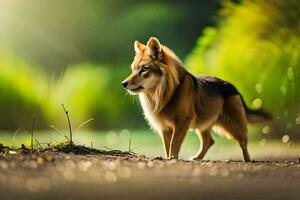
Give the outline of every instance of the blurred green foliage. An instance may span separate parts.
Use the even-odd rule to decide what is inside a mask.
[[[120,125],[128,124],[128,126],[140,127],[142,120],[138,120],[135,122],[127,120],[129,119],[134,120],[137,113],[130,110],[136,110],[136,105],[129,102],[131,98],[125,97],[126,91],[119,86],[124,77],[122,75],[128,72],[128,67],[124,66],[115,68],[102,65],[97,65],[89,63],[83,63],[68,68],[61,79],[56,81],[51,87],[51,98],[49,98],[49,104],[46,110],[51,122],[61,123],[59,124],[65,123],[65,117],[62,113],[61,103],[65,101],[74,123],[78,125],[90,118],[95,118],[91,124],[92,127],[97,128],[103,128],[120,127]]]
[[[219,7],[219,0],[208,1],[202,0],[179,1],[163,0],[114,0],[110,1],[104,0],[42,0],[28,0],[24,1],[14,0],[0,1],[0,21],[1,27],[0,40],[1,44],[6,43],[15,49],[16,53],[39,63],[48,71],[61,71],[71,64],[84,62],[109,63],[113,64],[126,63],[130,62],[133,52],[133,41],[139,39],[145,42],[150,36],[154,35],[160,38],[163,42],[167,42],[169,46],[177,49],[177,53],[181,56],[185,56],[193,46],[195,40],[201,32],[202,28],[212,23],[212,17]]]
[[[225,1],[224,6],[219,13],[219,24],[215,27],[208,27],[203,31],[203,35],[199,38],[196,46],[193,51],[186,60],[186,63],[193,72],[200,73],[207,73],[218,76],[235,84],[250,105],[255,108],[263,107],[274,114],[275,119],[271,133],[280,135],[289,134],[294,138],[300,130],[300,35],[300,6],[298,0],[289,0],[285,1],[277,0],[264,1],[254,0],[246,0],[241,3],[234,3],[230,1]]]
[[[1,70],[0,77],[0,110],[2,114],[0,126],[1,129],[11,129],[15,130],[19,128],[30,130],[33,115],[37,115],[37,128],[48,128],[52,125],[59,127],[67,128],[66,118],[61,105],[64,103],[70,113],[73,124],[78,126],[85,121],[91,118],[95,118],[89,125],[94,128],[117,128],[126,125],[130,127],[141,127],[145,124],[142,115],[137,106],[134,102],[134,98],[128,95],[124,89],[119,85],[129,71],[128,66],[109,67],[104,65],[98,65],[90,63],[83,63],[68,67],[64,74],[58,77],[54,76],[50,77],[41,71],[39,67],[33,65],[11,54],[0,55],[0,66]]]
[[[47,95],[47,89],[45,81],[45,75],[39,71],[37,67],[30,64],[24,60],[16,57],[10,52],[3,52],[0,55],[0,67],[1,71],[0,76],[0,101],[1,121],[0,128],[4,129],[8,129],[13,127],[16,129],[20,127],[20,125],[25,126],[27,128],[31,126],[32,117],[33,113],[39,116],[39,127],[45,126],[45,120],[44,116],[42,112],[42,106],[45,99],[44,99]]]
[[[155,0],[151,1],[143,0],[115,0],[111,1],[101,0],[64,0],[29,0],[23,1],[11,0],[9,1],[0,1],[0,23],[1,27],[0,38],[0,129],[9,129],[14,130],[21,128],[29,130],[31,126],[32,115],[37,114],[37,128],[49,128],[49,124],[59,128],[67,128],[66,119],[61,106],[62,102],[69,111],[74,127],[91,118],[96,118],[87,125],[92,128],[96,128],[147,127],[146,123],[136,100],[124,91],[119,83],[130,74],[130,64],[134,54],[133,43],[136,38],[144,42],[150,37],[154,35],[167,42],[169,46],[175,48],[177,53],[182,56],[187,55],[203,28],[213,22],[211,17],[219,9],[220,1],[202,1],[194,0],[188,1]]]
[[[207,73],[218,76],[235,84],[251,107],[256,108],[263,107],[274,114],[275,118],[270,134],[269,127],[264,127],[263,132],[268,137],[275,135],[289,135],[292,139],[300,129],[300,80],[300,6],[296,0],[279,0],[261,1],[257,0],[231,1],[225,0],[221,10],[219,1],[176,1],[116,0],[112,1],[98,0],[85,1],[31,0],[23,1],[12,0],[8,1],[0,1],[0,104],[0,129],[8,129],[15,130],[19,128],[30,129],[33,114],[37,114],[37,128],[49,128],[49,124],[61,128],[67,128],[66,119],[61,106],[62,102],[69,111],[74,127],[91,118],[95,118],[88,126],[99,129],[139,127],[147,127],[141,111],[135,98],[129,95],[121,88],[120,83],[130,72],[130,63],[134,54],[133,41],[138,39],[145,43],[151,35],[157,36],[165,44],[171,48],[183,59],[187,56],[185,64],[193,73]],[[215,18],[218,24],[213,26]],[[219,15],[215,16],[219,9]]]

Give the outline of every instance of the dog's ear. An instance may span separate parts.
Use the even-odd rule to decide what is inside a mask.
[[[149,50],[150,54],[150,56],[154,59],[159,58],[157,59],[162,59],[162,47],[158,39],[154,37],[150,37],[150,38],[147,43],[147,46]]]
[[[140,53],[142,51],[146,48],[146,46],[137,40],[135,40],[134,45],[134,49],[136,53]]]

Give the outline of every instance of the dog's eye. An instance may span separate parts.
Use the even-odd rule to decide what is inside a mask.
[[[142,73],[148,71],[148,67],[144,66],[143,65],[140,71]]]

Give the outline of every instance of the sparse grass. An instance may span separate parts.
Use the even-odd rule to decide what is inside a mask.
[[[35,120],[35,116],[34,114],[32,120],[32,124],[31,139],[31,149],[33,152],[34,146],[33,142],[34,140],[35,139],[37,141],[35,138],[34,139],[34,134]]]
[[[49,126],[65,137],[68,140],[61,142],[51,143],[44,143],[48,145],[44,148],[35,136],[34,132],[35,128],[35,122],[36,118],[33,114],[32,121],[32,127],[30,137],[30,148],[28,148],[22,143],[20,148],[16,148],[15,143],[16,136],[19,130],[18,128],[13,135],[13,144],[11,147],[5,146],[1,143],[0,148],[0,153],[9,154],[14,153],[12,154],[29,153],[27,152],[33,153],[49,151],[54,152],[74,153],[77,154],[101,154],[116,155],[121,156],[123,155],[132,156],[136,155],[131,151],[131,136],[129,139],[129,144],[128,151],[123,152],[119,150],[114,150],[104,145],[101,145],[111,151],[105,151],[94,148],[91,140],[91,147],[87,147],[84,145],[76,145],[73,141],[73,133],[72,126],[69,114],[69,112],[63,104],[62,105],[63,109],[67,119],[69,131],[69,137],[62,131],[56,128],[53,125]],[[76,128],[75,132],[77,131],[88,123],[94,119],[92,118],[87,120],[81,124]],[[37,147],[39,148],[35,148],[35,144]]]
[[[131,132],[125,129],[117,132],[113,131],[103,132],[89,132],[83,131],[74,138],[73,134],[88,123],[94,119],[92,118],[82,123],[73,131],[69,112],[62,103],[63,110],[66,116],[69,129],[69,135],[62,131],[51,125],[53,129],[66,139],[56,136],[51,132],[35,134],[35,117],[33,114],[32,123],[32,128],[30,136],[29,138],[29,134],[17,134],[21,130],[19,129],[14,132],[12,146],[8,149],[16,150],[20,149],[34,151],[45,151],[45,150],[69,153],[70,152],[83,154],[92,153],[111,152],[115,153],[121,150],[130,154],[134,154],[133,150],[139,154],[144,154],[151,157],[160,156],[164,156],[163,148],[160,137],[149,130],[143,130]],[[278,142],[264,140],[263,143],[256,137],[250,138],[249,149],[250,153],[254,159],[267,158],[271,158],[275,155],[274,159],[283,158],[290,158],[295,157],[300,148],[293,142],[291,146]],[[241,150],[235,141],[229,140],[221,137],[217,135],[213,135],[216,144],[210,149],[205,159],[239,159],[241,156]],[[180,157],[186,159],[187,159],[197,152],[199,145],[199,138],[194,134],[188,134],[181,149]],[[8,137],[2,137],[1,142],[5,145],[11,144],[11,136]],[[104,148],[108,150],[108,151],[97,150]],[[18,142],[16,146],[16,138]],[[90,147],[86,146],[90,143]],[[271,153],[268,156],[267,152]]]
[[[69,115],[69,111],[67,110],[66,109],[63,103],[62,106],[67,118],[69,130],[69,142],[72,146],[73,142],[73,136],[71,123]]]
[[[76,145],[86,146],[90,147],[92,142],[92,148],[110,151],[117,149],[123,151],[129,151],[129,135],[123,135],[124,130],[106,131],[92,131],[82,130],[73,138]],[[289,145],[277,140],[266,140],[264,145],[260,140],[256,139],[250,138],[249,145],[249,152],[254,160],[271,159],[269,160],[291,159],[299,156],[300,149],[300,145],[296,143],[290,146]],[[161,140],[158,135],[153,133],[151,130],[146,129],[144,130],[130,130],[131,144],[130,151],[133,151],[138,154],[143,154],[149,157],[164,156],[163,146]],[[241,159],[241,151],[237,143],[234,141],[214,135],[215,145],[209,150],[205,159],[214,160],[223,160],[232,159],[237,160]],[[39,130],[35,135],[35,137],[39,142],[43,148],[51,147],[60,143],[65,143],[69,142],[62,135],[52,131],[43,131]],[[199,142],[196,134],[188,134],[183,144],[180,154],[180,158],[187,159],[195,154],[199,146]],[[24,144],[29,148],[30,140],[30,135],[23,132],[25,131],[20,131],[15,140],[15,148]],[[1,143],[6,146],[11,146],[12,133],[2,132],[0,133]]]

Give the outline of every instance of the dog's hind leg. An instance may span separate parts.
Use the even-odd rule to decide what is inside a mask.
[[[238,141],[243,153],[243,157],[245,162],[251,162],[250,157],[247,148],[248,137],[247,136],[247,120],[245,111],[239,95],[229,97],[226,101],[224,105],[224,111],[223,115],[219,118],[219,123],[234,139]]]
[[[228,120],[230,121],[223,121],[221,124],[221,125],[234,139],[238,141],[243,153],[243,158],[245,162],[249,162],[251,161],[250,158],[247,148],[247,144],[248,140],[247,135],[247,129],[246,124],[240,121]]]
[[[234,139],[238,141],[243,153],[243,158],[245,162],[249,162],[251,161],[250,158],[247,148],[247,141],[248,143],[247,135],[247,131],[246,124],[239,124],[235,122],[223,122],[222,126]]]
[[[201,136],[201,143],[202,141],[201,147],[200,147],[198,152],[195,156],[190,159],[195,160],[199,160],[203,159],[208,150],[214,143],[214,141],[212,137],[211,136],[211,129],[210,128],[203,131],[201,133],[198,129],[197,132],[199,136],[199,139]]]
[[[245,162],[249,162],[251,161],[250,156],[248,152],[247,144],[247,140],[241,140],[243,141],[239,141],[239,143],[243,153],[243,157]]]

